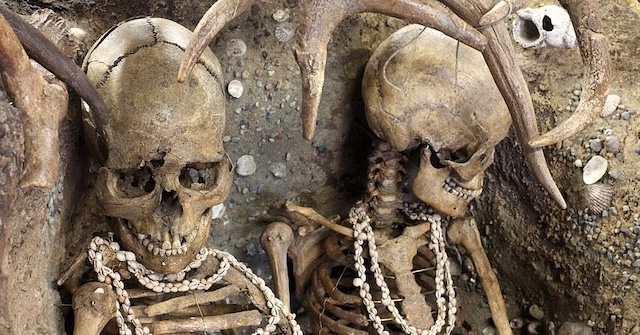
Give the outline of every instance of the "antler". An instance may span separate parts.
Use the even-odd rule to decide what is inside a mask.
[[[558,126],[537,138],[530,141],[529,145],[535,148],[541,147],[559,142],[575,134],[588,126],[603,108],[610,86],[610,76],[609,43],[602,26],[602,20],[597,17],[598,9],[596,5],[600,2],[593,0],[578,1],[574,0],[560,0],[561,5],[567,10],[573,23],[580,48],[581,54],[585,69],[580,100],[575,112]]]
[[[396,17],[436,29],[478,50],[482,50],[486,44],[484,36],[436,0],[405,0],[395,1],[391,4],[385,1],[373,0],[309,0],[301,4],[301,23],[298,29],[297,40],[294,53],[301,71],[303,91],[302,104],[302,112],[303,134],[306,139],[311,139],[314,134],[318,108],[322,91],[327,53],[327,45],[334,29],[344,19],[359,13],[374,12]],[[178,74],[178,81],[184,81],[196,62],[202,51],[223,26],[249,7],[255,0],[220,0],[213,5],[202,18],[194,32],[195,38],[189,44]]]
[[[97,116],[98,122],[103,125],[108,124],[109,120],[106,110],[106,105],[86,76],[86,75],[70,58],[65,55],[48,39],[39,31],[15,13],[10,10],[5,6],[0,4],[0,12],[13,29],[17,37],[28,55],[70,87],[86,102],[91,106],[92,110]]]
[[[509,107],[518,137],[526,158],[536,178],[550,195],[562,208],[566,208],[566,203],[551,175],[541,148],[568,138],[587,126],[603,106],[609,87],[608,43],[594,16],[597,1],[562,0],[577,28],[577,35],[586,67],[585,82],[580,104],[575,114],[558,126],[542,136],[538,136],[538,127],[530,94],[525,80],[515,61],[515,55],[506,26],[493,24],[523,5],[523,0],[503,0],[492,7],[492,2],[487,0],[403,0],[391,2],[372,0],[308,0],[301,4],[301,20],[294,52],[301,71],[303,88],[302,107],[303,134],[308,140],[313,136],[322,89],[327,53],[327,44],[333,30],[343,19],[361,12],[374,12],[393,16],[434,28],[472,47],[482,51],[496,83]],[[183,81],[198,57],[199,52],[224,25],[252,4],[254,0],[220,0],[211,7],[196,29],[197,40],[191,43],[181,67],[178,80]]]

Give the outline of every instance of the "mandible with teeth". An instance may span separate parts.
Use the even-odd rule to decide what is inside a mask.
[[[173,21],[157,18],[137,18],[122,22],[103,35],[88,52],[83,67],[91,81],[105,100],[110,118],[109,124],[98,130],[90,109],[84,103],[85,134],[96,160],[102,164],[96,184],[97,197],[117,236],[124,248],[135,253],[143,265],[158,273],[176,273],[183,269],[192,261],[207,239],[212,221],[211,208],[222,203],[228,196],[232,177],[231,166],[224,151],[222,138],[225,127],[225,96],[222,83],[221,66],[213,53],[207,49],[186,82],[182,84],[175,79],[186,46],[193,33]]]

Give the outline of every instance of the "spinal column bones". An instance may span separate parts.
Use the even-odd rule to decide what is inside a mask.
[[[87,74],[109,107],[111,123],[101,128],[89,110],[86,114],[87,124],[86,133],[95,155],[102,160],[97,185],[98,198],[106,216],[113,218],[112,226],[124,248],[134,252],[146,267],[159,273],[175,273],[183,269],[192,261],[207,239],[212,220],[211,207],[223,203],[230,189],[232,174],[222,143],[222,136],[225,124],[225,101],[221,80],[221,67],[215,55],[209,50],[205,52],[184,85],[175,81],[179,60],[192,33],[185,28],[168,20],[147,18],[127,21],[105,34],[89,52],[84,64]]]

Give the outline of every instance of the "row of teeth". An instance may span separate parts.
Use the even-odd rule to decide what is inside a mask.
[[[138,239],[147,250],[153,253],[154,256],[160,255],[161,256],[167,256],[180,255],[186,252],[189,245],[195,238],[195,234],[193,233],[186,237],[186,243],[180,243],[181,239],[178,235],[174,237],[173,243],[170,242],[168,236],[161,244],[156,241],[151,241],[150,236],[147,234],[141,233],[136,234]]]
[[[460,197],[466,200],[474,199],[480,195],[482,191],[482,188],[476,190],[472,190],[461,187],[453,178],[447,177],[442,187],[448,192],[458,197]]]

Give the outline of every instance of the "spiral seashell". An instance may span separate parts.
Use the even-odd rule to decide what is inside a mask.
[[[611,185],[602,183],[596,183],[594,184],[586,185],[585,190],[585,196],[588,208],[595,214],[600,214],[609,207],[613,196],[613,188]]]
[[[278,41],[284,43],[291,39],[293,35],[293,29],[290,29],[285,27],[277,26],[275,29],[274,35]]]
[[[600,180],[605,174],[607,170],[608,166],[608,161],[603,157],[598,155],[594,155],[584,166],[583,171],[583,179],[584,183],[588,185],[593,184]]]
[[[607,96],[605,103],[601,112],[601,117],[606,117],[614,113],[619,105],[620,105],[621,99],[618,95],[612,94],[611,94]]]

